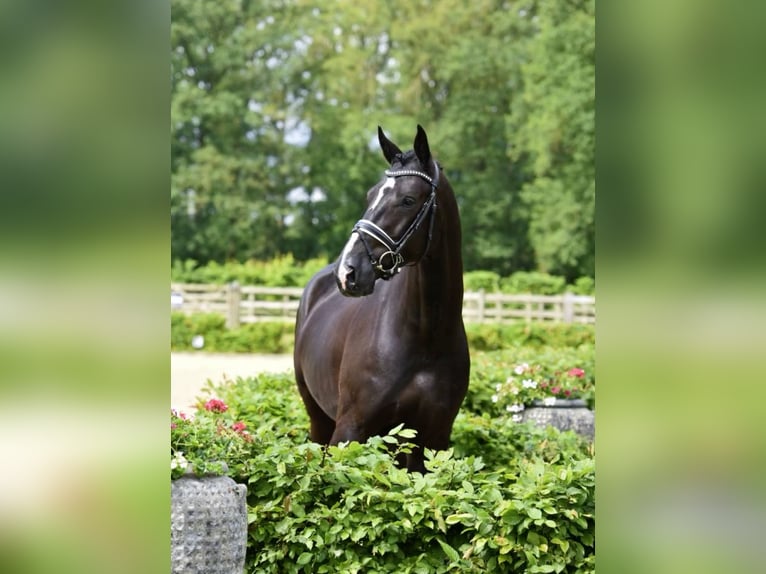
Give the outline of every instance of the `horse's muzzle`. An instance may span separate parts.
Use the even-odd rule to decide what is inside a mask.
[[[356,267],[339,264],[336,269],[334,274],[338,288],[342,295],[350,297],[359,297],[371,294],[374,290],[375,279],[373,275],[372,280],[367,280],[357,272]]]

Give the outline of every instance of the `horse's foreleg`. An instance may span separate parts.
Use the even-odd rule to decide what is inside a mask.
[[[452,422],[446,412],[443,417],[436,419],[432,418],[429,422],[428,428],[418,433],[415,441],[417,445],[407,457],[406,464],[408,471],[412,471],[427,472],[424,463],[424,448],[428,448],[434,450],[447,450],[449,446],[452,427]]]
[[[296,369],[296,378],[298,389],[305,406],[310,419],[310,437],[312,441],[325,445],[329,444],[332,436],[335,430],[335,421],[328,416],[316,402],[308,389],[304,378],[301,371]]]
[[[356,422],[352,417],[340,416],[336,422],[335,429],[330,440],[330,444],[335,445],[341,442],[345,442],[356,441],[361,443],[366,441],[369,436]]]

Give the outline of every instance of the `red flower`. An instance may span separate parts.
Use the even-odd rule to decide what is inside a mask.
[[[558,394],[561,390],[562,389],[558,386],[555,386],[550,389],[552,394]]]
[[[234,431],[238,432],[242,433],[241,432],[245,431],[246,427],[245,423],[240,421],[232,424],[231,427]]]
[[[214,412],[222,413],[228,410],[228,406],[222,401],[218,399],[211,399],[205,403],[204,407],[207,411]]]
[[[571,368],[567,373],[568,375],[573,376],[580,378],[581,378],[585,375],[585,371],[583,369],[577,368]]]
[[[569,397],[572,393],[572,391],[568,389],[566,389],[563,391],[565,396]]]

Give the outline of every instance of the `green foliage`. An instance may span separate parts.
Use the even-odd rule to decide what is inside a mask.
[[[483,290],[487,292],[495,292],[499,291],[500,281],[500,275],[491,271],[470,271],[465,273],[463,278],[464,284],[464,289],[467,291],[476,291]]]
[[[565,374],[573,368],[578,368],[584,371],[583,376],[577,379],[575,384],[581,391],[579,395],[588,402],[591,407],[595,406],[595,347],[591,342],[575,347],[515,347],[493,352],[481,353],[473,352],[469,388],[462,406],[463,410],[478,416],[485,415],[496,417],[507,414],[506,409],[508,402],[497,400],[498,387],[506,384],[509,378],[519,379],[518,374],[513,371],[517,366],[525,364],[537,367],[536,377],[538,381],[549,381],[562,387],[570,382],[575,383]]]
[[[465,325],[469,346],[472,351],[489,351],[518,346],[535,347],[549,346],[562,347],[575,347],[588,343],[593,343],[595,339],[595,326],[587,324],[547,323],[542,322],[526,323],[521,321],[507,324],[485,323],[470,323]]]
[[[243,263],[235,261],[229,261],[223,264],[211,261],[204,265],[198,265],[194,260],[174,261],[171,270],[171,281],[182,283],[224,284],[235,281],[242,285],[252,285],[282,287],[303,287],[313,275],[327,264],[326,259],[317,258],[302,262],[297,262],[290,254],[263,261],[257,260],[249,260]]]
[[[462,210],[465,269],[486,269],[504,275],[520,269],[539,269],[573,278],[593,274],[594,23],[593,2],[537,0],[514,10],[490,1],[445,0],[427,5],[403,1],[328,4],[314,0],[200,3],[192,0],[173,0],[171,34],[171,235],[173,260],[217,261],[263,259],[290,252],[299,260],[336,256],[363,210],[365,192],[376,182],[386,164],[372,141],[379,123],[402,148],[410,147],[416,123],[426,126],[432,147],[454,186]]]
[[[228,329],[225,324],[225,318],[219,314],[197,314],[189,315],[179,312],[171,312],[171,350],[178,351],[196,350],[192,346],[193,337],[201,335],[205,343],[201,350],[213,352],[241,352],[286,353],[291,351],[294,343],[294,325],[286,322],[269,322],[265,321],[245,324],[236,329]]]
[[[529,239],[534,249],[538,270],[563,275],[570,281],[579,275],[594,275],[595,205],[595,1],[579,0],[563,3],[557,0],[537,0],[535,15],[536,32],[523,40],[525,57],[519,69],[520,93],[511,103],[506,126],[516,145],[510,151],[511,158],[517,160],[527,159],[530,178],[522,185],[521,197],[529,211]]]
[[[507,416],[476,415],[463,411],[453,429],[453,450],[426,453],[428,474],[408,473],[393,462],[397,453],[410,450],[415,431],[398,427],[385,436],[371,438],[366,444],[344,443],[326,449],[307,440],[308,421],[291,377],[269,375],[208,386],[207,392],[227,409],[206,410],[203,402],[192,425],[217,420],[242,422],[249,438],[238,462],[228,459],[229,475],[247,485],[249,530],[246,573],[337,572],[594,572],[595,470],[592,447],[576,435],[511,422]],[[195,464],[200,452],[185,457]],[[178,454],[181,445],[170,443]]]
[[[225,324],[225,317],[216,313],[202,313],[189,315],[179,312],[171,312],[171,350],[187,350],[191,349],[192,338],[197,335],[203,335],[207,349],[211,350],[217,337],[226,329]]]
[[[519,271],[502,280],[500,286],[500,290],[507,293],[528,293],[544,295],[556,295],[565,292],[566,282],[564,278],[540,272],[529,272]]]
[[[580,295],[588,295],[592,296],[595,295],[595,279],[591,277],[584,276],[579,278],[575,281],[573,285],[568,288],[572,293]]]

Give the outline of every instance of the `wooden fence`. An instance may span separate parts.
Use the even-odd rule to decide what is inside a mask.
[[[171,283],[171,309],[189,314],[196,313],[218,313],[227,317],[227,326],[235,328],[243,323],[262,321],[294,321],[303,288],[283,287],[241,286],[236,283],[221,285]],[[566,294],[549,296],[544,295],[494,293],[476,292],[464,293],[463,316],[466,323],[507,323],[517,321],[531,322],[536,321],[575,323],[595,323],[595,297]]]

